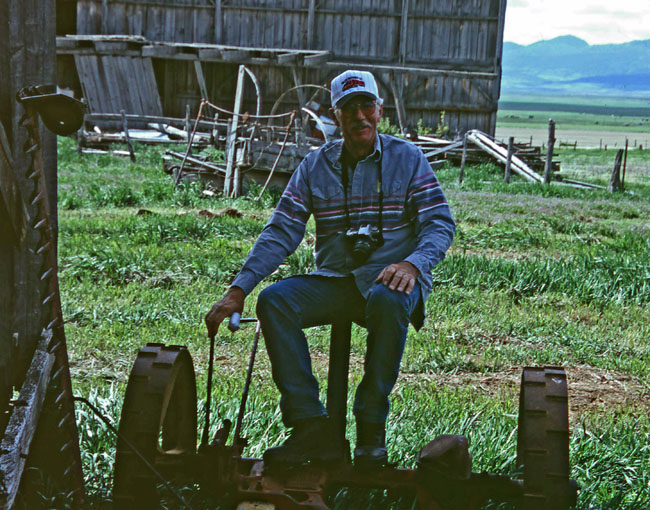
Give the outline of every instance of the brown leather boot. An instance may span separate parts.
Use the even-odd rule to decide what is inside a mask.
[[[373,423],[357,419],[356,423],[357,429],[357,438],[356,447],[354,450],[354,461],[355,467],[368,468],[376,468],[381,467],[387,464],[388,460],[385,438],[385,423]]]

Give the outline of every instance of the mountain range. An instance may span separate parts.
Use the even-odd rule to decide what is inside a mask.
[[[578,37],[567,35],[526,45],[521,45],[511,42],[505,42],[503,48],[503,61],[502,94],[558,94],[612,95],[625,96],[643,96],[650,93],[650,39],[619,44],[591,45]]]

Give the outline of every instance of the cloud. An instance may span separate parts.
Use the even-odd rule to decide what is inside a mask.
[[[647,0],[619,0],[614,4],[605,0],[547,0],[543,2],[528,0],[509,0],[506,8],[505,40],[525,44],[569,34],[579,37],[592,44],[618,43],[642,39],[650,39],[650,11],[647,5]]]

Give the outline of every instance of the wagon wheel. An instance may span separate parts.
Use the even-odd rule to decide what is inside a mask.
[[[191,357],[186,347],[149,343],[139,352],[129,377],[119,427],[119,431],[153,464],[157,455],[167,456],[195,453],[197,424],[195,376]],[[118,440],[114,476],[114,495],[115,507],[121,509],[147,509],[160,507],[156,487],[159,481],[123,441]]]
[[[526,367],[522,374],[518,428],[517,463],[521,470],[524,484],[523,497],[523,510],[565,510],[575,504],[576,490],[569,478],[569,442],[567,381],[564,369],[555,367],[537,368]]]

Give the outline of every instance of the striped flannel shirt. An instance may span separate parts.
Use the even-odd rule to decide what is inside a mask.
[[[432,284],[431,269],[442,260],[453,239],[455,225],[444,194],[432,169],[421,150],[409,142],[387,135],[378,135],[373,153],[358,162],[348,179],[347,199],[351,227],[369,224],[377,227],[379,214],[378,171],[382,171],[383,203],[382,217],[384,244],[375,250],[361,267],[356,267],[352,260],[349,245],[345,238],[346,229],[345,196],[343,188],[341,158],[343,141],[339,140],[325,144],[305,158],[293,174],[272,216],[260,235],[240,272],[232,283],[248,294],[262,279],[270,274],[297,248],[304,236],[306,224],[311,214],[315,217],[316,237],[315,252],[316,270],[309,274],[336,277],[353,275],[360,292],[367,298],[380,271],[389,264],[405,260],[413,264],[419,271],[418,279],[423,304],[431,292]],[[424,317],[422,308],[410,319],[419,329]]]

